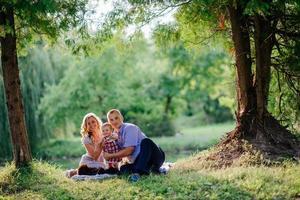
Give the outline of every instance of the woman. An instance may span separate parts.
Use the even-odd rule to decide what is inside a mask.
[[[77,169],[66,170],[66,176],[70,178],[71,177],[78,174],[83,175],[81,174],[90,175],[98,173],[98,169],[103,169],[105,168],[104,159],[102,154],[102,150],[103,138],[101,130],[102,122],[94,113],[89,113],[84,116],[81,126],[81,137],[82,135],[81,141],[85,148],[87,153],[82,156],[79,164],[79,168]]]
[[[87,153],[83,155],[80,161],[79,166],[85,165],[90,168],[104,168],[105,166],[102,151],[103,138],[101,130],[102,122],[94,113],[89,113],[84,116],[81,127],[81,133],[82,137],[81,141],[85,148]]]
[[[156,145],[152,140],[146,137],[139,127],[133,124],[123,122],[123,117],[119,110],[115,109],[111,109],[107,114],[107,118],[109,122],[113,127],[118,134],[118,144],[121,150],[115,153],[104,153],[105,159],[118,158],[127,158],[129,160],[129,164],[123,165],[120,169],[120,173],[133,173],[131,177],[130,177],[132,181],[136,181],[139,179],[139,175],[148,175],[151,171],[155,173],[159,173],[159,169],[162,165],[165,159],[165,155],[161,148]]]

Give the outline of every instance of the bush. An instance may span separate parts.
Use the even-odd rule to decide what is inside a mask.
[[[140,127],[143,132],[148,136],[150,137],[171,136],[175,135],[175,129],[171,119],[163,115],[157,115],[150,113],[151,114],[143,113],[137,113],[129,112],[124,116],[126,120],[127,121],[134,124],[135,124]]]

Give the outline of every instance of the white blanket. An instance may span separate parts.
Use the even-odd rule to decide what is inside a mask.
[[[71,179],[76,181],[91,180],[101,180],[105,179],[114,178],[118,176],[114,174],[97,174],[95,175],[75,175],[71,177]],[[173,167],[175,163],[166,162],[160,167],[159,171],[163,174],[167,174],[172,167]],[[70,171],[75,169],[71,169],[66,171],[66,176],[68,177],[67,173]]]
[[[111,178],[117,177],[117,175],[107,174],[98,174],[94,175],[75,175],[70,178],[77,181],[90,180],[101,180]]]

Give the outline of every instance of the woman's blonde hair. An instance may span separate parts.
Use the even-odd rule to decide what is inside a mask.
[[[108,111],[107,115],[107,119],[109,122],[109,115],[113,113],[117,113],[120,117],[122,122],[124,121],[124,118],[120,111],[117,109],[110,109],[112,110]]]
[[[87,122],[88,118],[92,117],[97,121],[99,129],[100,129],[100,133],[101,131],[102,123],[101,119],[95,114],[93,113],[90,113],[86,114],[83,118],[81,126],[81,130],[80,132],[82,136],[83,137],[88,134],[87,126]]]

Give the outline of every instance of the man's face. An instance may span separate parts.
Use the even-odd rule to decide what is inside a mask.
[[[108,119],[109,123],[113,126],[114,129],[119,129],[121,126],[123,122],[123,121],[122,117],[117,113],[116,112],[109,114]]]

